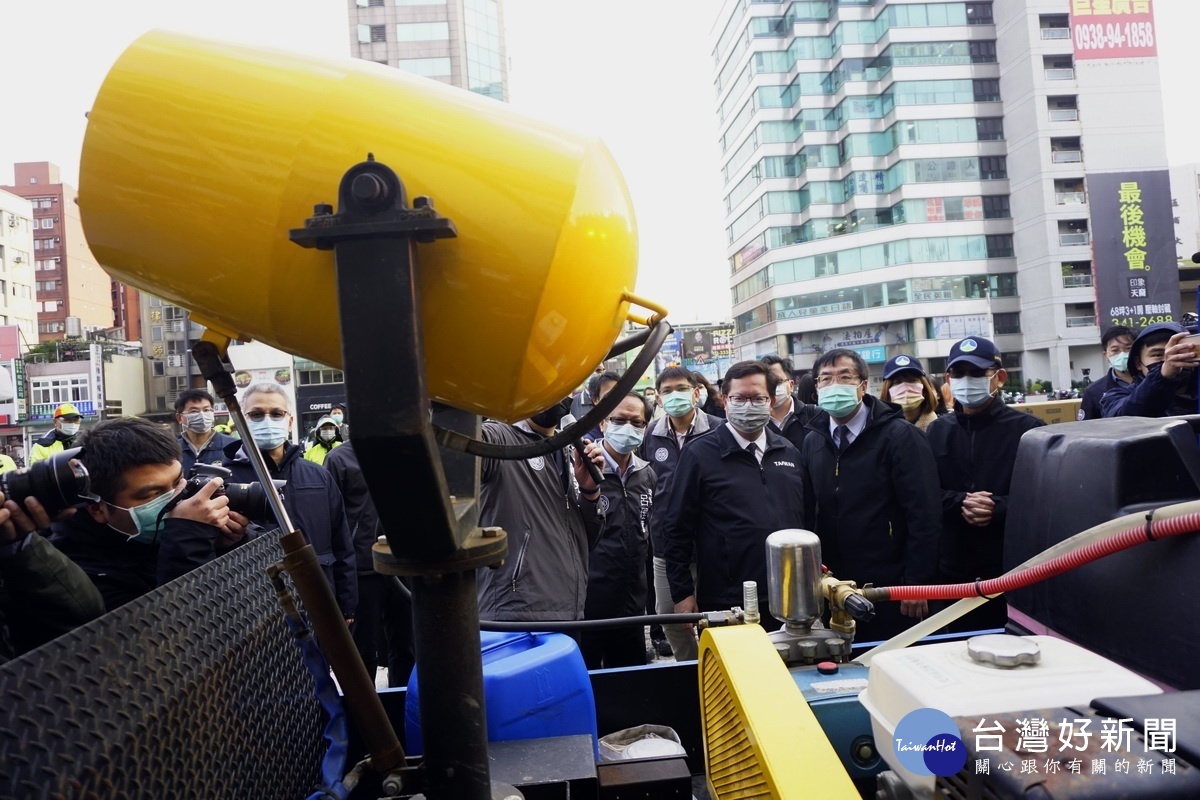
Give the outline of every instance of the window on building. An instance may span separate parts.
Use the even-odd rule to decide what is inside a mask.
[[[167,376],[168,392],[168,399],[173,401],[178,394],[189,389],[189,378],[186,376]]]
[[[158,308],[162,307],[163,303],[161,299],[157,297],[151,296],[149,303],[150,307],[154,308]]]
[[[151,326],[151,340],[154,341],[159,342],[163,340],[163,330],[162,326]]]
[[[359,7],[384,7],[384,0],[356,0],[356,5]]]
[[[999,79],[978,79],[973,81],[974,98],[976,102],[987,102],[998,101],[1001,99],[1000,94]]]
[[[976,119],[976,124],[977,138],[981,141],[987,141],[1004,140],[1003,120],[1000,116],[992,118],[980,118]]]
[[[359,24],[357,27],[357,37],[359,43],[378,43],[387,41],[387,25],[371,25]]]
[[[173,339],[166,342],[168,355],[185,355],[188,351],[187,342],[183,340]]]
[[[1047,102],[1049,113],[1049,120],[1054,121],[1079,121],[1078,97],[1073,95],[1066,96],[1047,96]]]
[[[30,378],[30,386],[33,404],[57,404],[69,402],[82,402],[90,400],[89,378],[85,376],[62,376]]]
[[[996,41],[971,41],[969,44],[969,51],[972,63],[997,63]]]
[[[169,305],[164,305],[163,310],[163,317],[167,320],[182,320],[186,318],[186,310],[177,306]]]
[[[421,22],[419,23],[401,23],[396,26],[398,40],[402,42],[449,40],[449,22]]]
[[[397,64],[398,68],[408,72],[426,77],[447,77],[452,75],[451,59],[447,57],[440,57],[436,58],[400,59]]]
[[[968,25],[978,25],[993,24],[992,2],[968,2],[966,5],[966,13]]]
[[[46,217],[39,220],[40,228],[45,229],[52,229],[58,222],[57,218]]]
[[[1006,157],[1002,156],[980,156],[980,176],[982,180],[990,180],[1003,179],[1007,178],[1006,165]]]
[[[1010,234],[1002,234],[1000,235],[990,235],[986,236],[987,254],[988,258],[997,258],[1014,257],[1013,236]]]
[[[445,5],[447,0],[395,0],[395,5],[400,6],[441,5]]]
[[[152,368],[152,374],[155,376],[161,376],[165,375],[165,365],[163,361],[159,360],[151,360]]]
[[[982,197],[984,216],[985,219],[992,219],[1009,218],[1011,215],[1010,211],[1009,196],[1005,195],[991,195]]]
[[[312,385],[337,384],[344,383],[344,375],[342,371],[330,368],[321,368],[319,369],[304,369],[298,370],[298,382],[300,386]]]
[[[1039,25],[1042,40],[1063,39],[1070,39],[1069,18],[1067,14],[1045,14],[1039,16]]]
[[[44,301],[44,311],[48,313],[56,313],[59,308],[59,301],[52,300],[50,301]]]

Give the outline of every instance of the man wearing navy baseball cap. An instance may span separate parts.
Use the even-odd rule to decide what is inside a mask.
[[[947,365],[955,412],[936,419],[927,430],[937,466],[942,495],[942,532],[939,561],[940,580],[947,583],[961,583],[1002,574],[1003,539],[1009,490],[1019,442],[1026,430],[1046,424],[1034,416],[1009,409],[997,395],[1007,378],[1000,352],[993,342],[980,337],[969,337],[952,345]],[[1004,627],[1006,616],[1004,602],[994,602],[985,605],[951,625],[952,631]]]
[[[1128,368],[1134,383],[1115,386],[1101,397],[1101,408],[1105,417],[1125,416],[1163,417],[1198,413],[1195,392],[1195,368],[1198,363],[1193,342],[1188,340],[1189,333],[1181,324],[1174,322],[1153,324],[1143,329],[1134,340],[1129,353]]]

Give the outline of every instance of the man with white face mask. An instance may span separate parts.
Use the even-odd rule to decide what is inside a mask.
[[[80,413],[72,403],[63,403],[56,408],[53,414],[54,429],[35,441],[29,460],[29,465],[47,458],[57,453],[75,446],[76,437],[80,430],[82,417]]]
[[[936,419],[926,431],[937,463],[943,510],[938,582],[957,583],[996,577],[1002,573],[1003,538],[1009,490],[1019,442],[1026,431],[1046,424],[1035,417],[1007,407],[998,395],[1007,378],[999,351],[990,340],[971,336],[952,345],[947,365],[955,412]],[[966,630],[1003,627],[1006,617],[1003,601],[989,603],[955,623],[953,629]]]
[[[821,413],[818,407],[801,402],[796,396],[792,361],[776,355],[766,355],[759,360],[768,368],[777,381],[769,425],[772,431],[780,434],[800,450],[808,433],[807,425]]]
[[[798,467],[799,453],[789,441],[767,428],[777,384],[768,367],[756,361],[742,361],[729,368],[722,385],[726,394],[727,424],[695,439],[682,449],[661,517],[656,513],[663,543],[668,579],[676,613],[718,610],[742,605],[742,582],[756,580],[762,609],[767,609],[765,540],[770,533],[783,529],[804,527],[802,482]],[[764,612],[762,625],[776,628],[779,623]],[[694,552],[698,577],[694,581],[691,570]]]
[[[213,396],[203,389],[192,389],[180,393],[175,402],[176,421],[181,426],[180,444],[182,452],[182,463],[185,476],[189,474],[196,463],[220,465],[224,459],[224,449],[235,441],[233,437],[214,431]]]

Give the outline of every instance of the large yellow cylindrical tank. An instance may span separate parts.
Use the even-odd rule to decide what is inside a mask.
[[[112,67],[90,111],[82,156],[79,203],[91,251],[114,277],[189,309],[198,322],[233,338],[256,339],[319,362],[341,365],[339,322],[332,252],[304,249],[287,239],[320,202],[335,203],[341,174],[368,155],[396,170],[411,196],[430,195],[438,211],[456,222],[459,236],[417,248],[428,382],[432,396],[458,407],[512,421],[550,406],[578,385],[604,356],[628,317],[636,273],[636,232],[630,198],[615,163],[602,143],[527,117],[501,103],[404,72],[357,60],[324,60],[154,31],[135,41]],[[379,337],[388,336],[390,319],[376,320]]]

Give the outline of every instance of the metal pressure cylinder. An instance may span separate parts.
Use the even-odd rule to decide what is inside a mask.
[[[785,529],[770,534],[766,541],[769,610],[772,616],[792,627],[808,627],[820,617],[822,606],[821,585],[821,557],[820,540],[814,532],[798,529]]]

